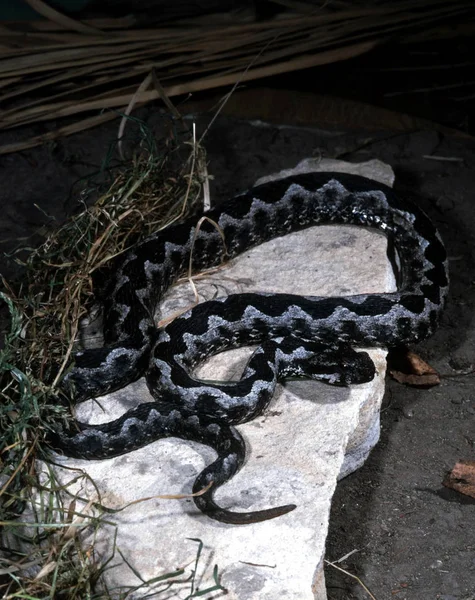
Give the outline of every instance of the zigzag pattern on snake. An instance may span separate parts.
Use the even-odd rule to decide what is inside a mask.
[[[199,304],[158,332],[153,318],[161,296],[187,268],[191,250],[194,272],[220,264],[223,253],[223,239],[215,227],[206,222],[196,231],[197,217],[153,235],[128,251],[103,292],[104,347],[76,353],[74,365],[63,381],[63,388],[75,403],[116,390],[144,375],[154,401],[141,404],[109,423],[92,425],[74,421],[69,429],[59,428],[51,438],[51,445],[68,455],[88,459],[99,459],[120,455],[164,437],[176,437],[209,445],[217,452],[217,459],[198,476],[193,487],[194,493],[213,483],[203,495],[194,497],[196,506],[211,517],[227,523],[244,524],[276,517],[296,508],[294,504],[241,514],[219,507],[213,499],[214,491],[240,470],[245,458],[245,443],[235,427],[263,413],[272,398],[277,381],[290,376],[311,377],[337,386],[370,381],[376,369],[366,352],[356,352],[351,346],[393,346],[417,342],[432,334],[437,325],[448,286],[446,254],[441,239],[431,221],[418,207],[397,197],[391,188],[359,176],[336,173],[314,173],[295,176],[258,186],[206,213],[222,230],[229,259],[271,238],[319,224],[347,224],[374,227],[387,234],[397,262],[398,291],[392,293],[366,294],[332,298],[260,293],[236,294]],[[210,385],[193,377],[193,368],[211,355],[229,348],[258,344],[239,382]]]

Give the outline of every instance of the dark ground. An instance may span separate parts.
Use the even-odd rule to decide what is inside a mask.
[[[475,326],[473,320],[475,301],[475,206],[473,198],[475,183],[475,139],[468,137],[452,137],[432,130],[405,133],[391,131],[299,129],[259,126],[223,117],[216,121],[205,140],[215,199],[245,189],[259,176],[292,166],[306,156],[335,157],[357,162],[376,157],[392,165],[397,175],[396,187],[402,193],[416,194],[421,204],[437,224],[449,251],[452,287],[447,308],[438,334],[418,347],[418,352],[442,374],[441,386],[428,390],[414,389],[389,381],[382,418],[381,441],[363,468],[340,483],[334,502],[326,559],[333,561],[356,550],[348,559],[338,565],[362,578],[377,600],[475,600],[475,500],[442,487],[441,480],[459,458],[475,459],[475,378],[473,372],[475,357]],[[11,248],[17,238],[30,234],[52,217],[60,221],[76,207],[76,200],[70,196],[71,185],[101,162],[118,127],[113,123],[22,154],[0,156],[1,189],[0,239],[4,248]],[[330,600],[364,599],[369,597],[357,582],[328,566],[326,574]],[[153,128],[160,120],[157,106],[141,110],[140,115]],[[1,144],[16,140],[16,133],[2,133]],[[198,128],[203,130],[208,117],[198,118]],[[456,126],[455,120],[440,118],[445,125]],[[471,116],[467,114],[464,123],[468,132]],[[32,133],[42,133],[42,127]]]

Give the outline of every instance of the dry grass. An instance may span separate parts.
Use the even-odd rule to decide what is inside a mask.
[[[184,96],[208,89],[230,86],[239,81],[248,81],[352,58],[390,40],[402,42],[443,38],[473,31],[474,6],[472,0],[401,0],[391,3],[328,2],[316,7],[314,2],[273,1],[287,8],[275,18],[257,21],[247,12],[213,15],[174,22],[167,26],[140,27],[133,19],[101,19],[79,22],[48,14],[54,20],[5,24],[0,30],[0,99],[4,108],[0,120],[0,128],[5,130],[63,118],[67,123],[47,133],[0,147],[0,154],[29,148],[50,139],[80,131],[116,117],[110,109],[118,108],[123,111],[131,103],[140,106],[164,97]]]
[[[49,235],[37,249],[28,252],[21,261],[24,272],[21,284],[5,283],[0,298],[9,307],[10,328],[0,355],[0,516],[2,555],[0,559],[0,590],[4,598],[109,598],[108,594],[94,591],[108,563],[96,561],[93,544],[85,548],[78,532],[84,528],[96,531],[102,519],[99,500],[91,513],[91,503],[82,503],[70,496],[57,480],[53,469],[44,466],[40,473],[38,459],[44,456],[44,438],[58,419],[68,419],[68,413],[57,397],[57,385],[69,363],[78,333],[80,320],[86,315],[94,294],[93,276],[96,271],[105,269],[113,258],[140,239],[180,218],[201,202],[201,188],[205,172],[204,154],[192,131],[185,131],[182,138],[172,137],[157,143],[148,130],[142,126],[141,141],[129,158],[108,173],[112,181],[91,206],[85,200],[98,189],[91,182],[81,197],[82,210]],[[154,582],[170,586],[183,573],[160,575]],[[121,597],[126,597],[132,590],[126,590]]]

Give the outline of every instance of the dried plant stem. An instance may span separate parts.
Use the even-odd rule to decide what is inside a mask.
[[[334,563],[327,560],[324,560],[325,563],[334,568],[354,579],[355,579],[368,595],[371,599],[372,600],[377,600],[376,598],[370,591],[360,578],[351,573],[339,566]]]
[[[173,25],[139,28],[132,19],[100,19],[81,22],[74,20],[67,21],[56,14],[50,13],[51,21],[3,26],[0,30],[0,98],[5,106],[0,119],[0,128],[8,129],[55,119],[71,118],[80,119],[80,128],[68,124],[43,136],[31,137],[18,144],[0,147],[0,153],[16,151],[90,127],[119,115],[113,114],[80,117],[86,113],[119,108],[124,116],[134,108],[161,99],[172,113],[168,100],[173,97],[237,84],[287,72],[342,61],[365,53],[390,39],[403,42],[421,39],[441,39],[452,35],[463,25],[466,34],[474,31],[473,19],[475,10],[472,0],[402,0],[392,3],[368,3],[356,5],[342,1],[336,6],[316,5],[312,2],[279,2],[286,8],[278,17],[255,22],[250,13],[233,14],[226,19],[224,15],[175,21]],[[42,0],[28,0],[44,10],[46,5]],[[32,92],[41,93],[41,98],[31,99]]]

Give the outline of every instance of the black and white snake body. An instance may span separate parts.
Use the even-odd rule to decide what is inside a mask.
[[[103,294],[105,347],[77,353],[74,364],[62,383],[74,403],[113,391],[144,375],[155,401],[141,404],[110,423],[92,425],[76,422],[67,430],[60,427],[52,437],[52,445],[68,455],[92,460],[120,455],[164,437],[176,437],[212,446],[219,457],[197,477],[192,491],[197,492],[212,483],[207,492],[194,498],[196,505],[211,517],[223,522],[239,524],[256,522],[284,514],[296,507],[288,505],[250,513],[237,513],[218,507],[212,498],[215,490],[239,470],[245,459],[245,444],[234,425],[249,421],[264,411],[272,398],[277,380],[292,376],[304,376],[341,386],[372,380],[376,369],[366,352],[355,352],[351,346],[393,346],[417,342],[434,333],[448,287],[446,253],[435,227],[419,208],[398,198],[390,188],[359,176],[336,173],[314,173],[299,175],[258,186],[205,214],[220,227],[220,232],[206,220],[197,231],[197,217],[152,235],[126,253]],[[321,297],[260,293],[235,294],[197,305],[159,331],[154,324],[154,313],[162,295],[188,268],[191,249],[194,272],[220,264],[225,247],[229,259],[269,239],[319,224],[347,224],[375,227],[387,235],[398,259],[398,291],[392,293],[364,294],[342,297]],[[212,384],[194,379],[193,368],[212,354],[242,345],[258,345],[239,382]]]

